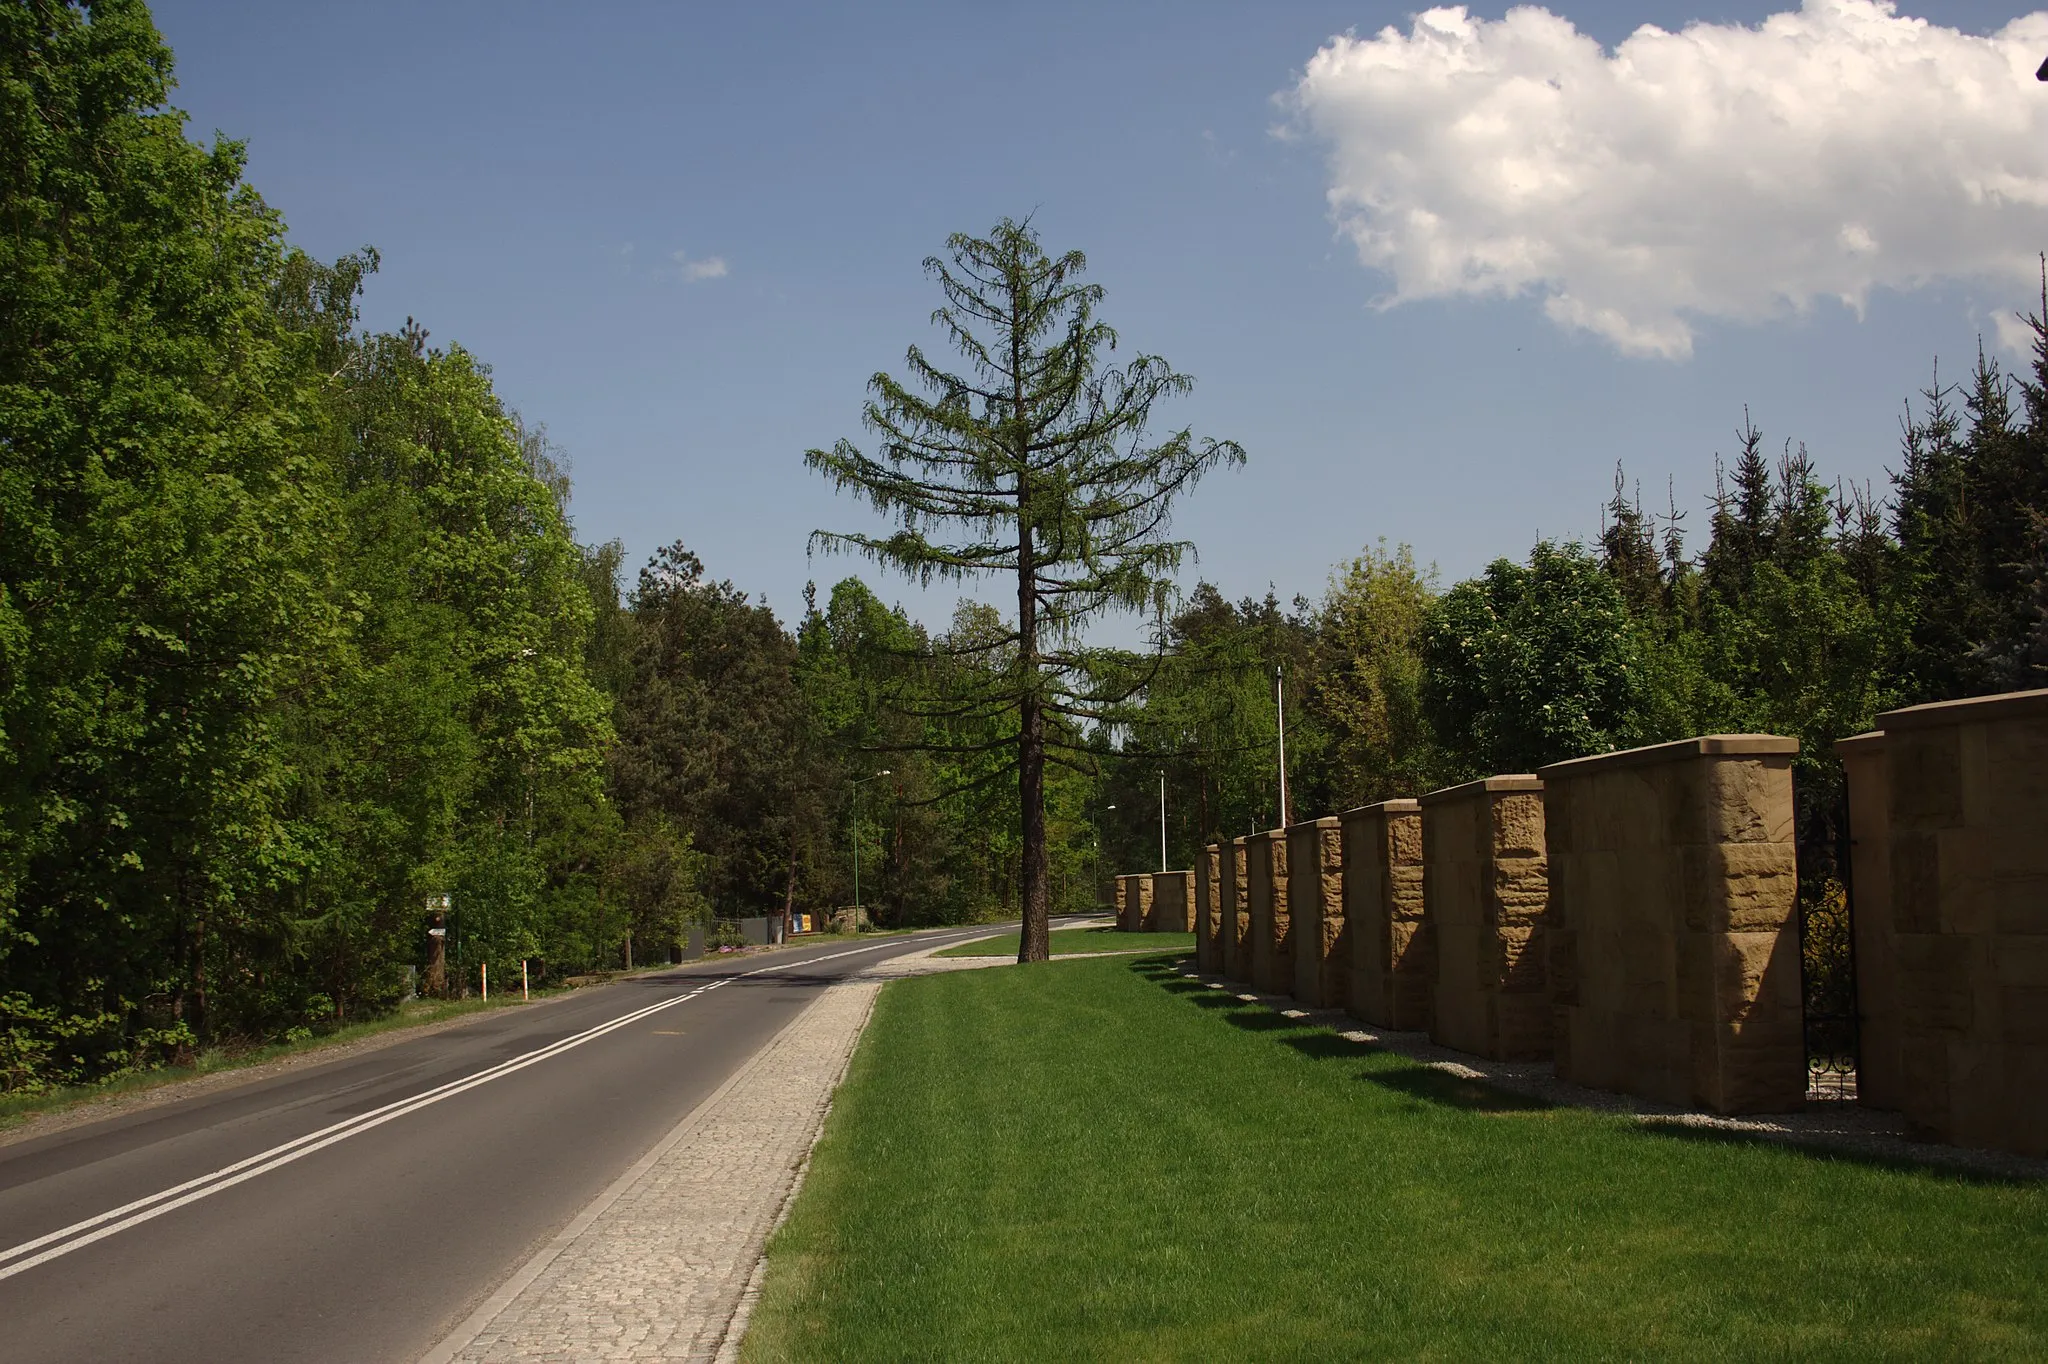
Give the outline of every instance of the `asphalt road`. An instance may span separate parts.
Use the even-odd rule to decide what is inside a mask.
[[[888,956],[988,933],[987,927],[890,938],[849,948],[845,941],[678,968],[483,1016],[464,1026],[0,1148],[0,1361],[350,1361],[412,1361],[769,1040],[828,982]]]

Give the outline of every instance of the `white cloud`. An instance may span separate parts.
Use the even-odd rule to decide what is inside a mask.
[[[671,254],[677,278],[687,284],[710,279],[723,278],[728,274],[728,266],[722,257],[714,256],[696,259],[689,258],[685,250],[678,249]]]
[[[1472,18],[1462,6],[1419,14],[1409,30],[1333,38],[1311,59],[1289,97],[1297,127],[1329,145],[1330,210],[1366,265],[1391,277],[1385,307],[1417,299],[1537,293],[1558,325],[1594,331],[1627,353],[1687,357],[1698,320],[1764,321],[1833,298],[1860,312],[1873,288],[1907,290],[1941,279],[2036,283],[2039,251],[2048,246],[2048,91],[2033,75],[2048,47],[2048,12],[2030,14],[1983,38],[1904,16],[1873,0],[1808,0],[1799,12],[1774,14],[1757,27],[1697,23],[1676,34],[1645,25],[1609,53],[1563,18],[1536,7],[1513,8],[1498,22]]]

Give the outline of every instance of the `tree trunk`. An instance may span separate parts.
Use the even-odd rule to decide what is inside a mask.
[[[1049,959],[1048,876],[1049,872],[1044,795],[1044,717],[1036,695],[1028,695],[1023,699],[1020,741],[1020,798],[1022,813],[1022,921],[1019,962],[1042,961]]]
[[[782,937],[785,942],[793,930],[793,915],[795,879],[797,867],[797,857],[792,834],[786,879],[785,898],[782,914],[783,924]]]
[[[1044,788],[1045,750],[1045,719],[1039,692],[1039,662],[1036,651],[1036,568],[1026,460],[1019,458],[1019,657],[1021,686],[1019,752],[1019,782],[1022,834],[1020,963],[1049,959],[1048,880]]]

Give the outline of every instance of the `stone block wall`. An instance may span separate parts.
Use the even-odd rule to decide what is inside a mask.
[[[1350,949],[1345,916],[1343,849],[1340,822],[1335,816],[1291,825],[1287,830],[1288,900],[1293,945],[1292,997],[1305,1008],[1340,1008],[1344,1006]]]
[[[1552,1055],[1552,1014],[1547,965],[1547,875],[1542,784],[1532,773],[1492,777],[1422,796],[1424,891],[1438,956],[1430,1037],[1441,1044],[1495,1060],[1541,1060]]]
[[[1570,1082],[1724,1114],[1791,1111],[1803,1107],[1806,1089],[1791,769],[1798,741],[1769,735],[1717,735],[1569,761],[1540,770],[1548,860],[1549,969],[1556,1010],[1555,1060],[1558,1076]]]
[[[1152,874],[1152,908],[1146,931],[1183,933],[1193,931],[1195,902],[1192,871],[1170,871]]]
[[[1423,892],[1422,819],[1417,800],[1399,799],[1349,810],[1339,817],[1343,841],[1344,903],[1349,962],[1345,1007],[1356,1017],[1382,1028],[1411,1031],[1428,1030],[1435,974],[1434,935],[1426,915]]]
[[[1878,987],[1863,1008],[1890,1010],[1896,1029],[1877,1026],[1876,1046],[1867,1044],[1858,1082],[1871,1101],[1893,1103],[1917,1129],[1941,1141],[2048,1157],[2048,689],[1907,708],[1878,716],[1881,738],[1862,745],[1861,780],[1851,788],[1855,916],[1880,919],[1875,931],[1858,933],[1859,966]],[[1882,842],[1886,871],[1871,884],[1860,875],[1872,845]],[[1875,814],[1874,787],[1884,787],[1883,816]]]
[[[1285,830],[1270,830],[1246,838],[1250,952],[1250,981],[1256,990],[1285,996],[1293,990],[1293,945],[1288,897],[1288,848]]]
[[[1227,979],[1249,984],[1251,980],[1251,931],[1248,876],[1248,839],[1238,838],[1221,845],[1219,865],[1219,899],[1222,912],[1217,971]]]
[[[1198,853],[1194,874],[1196,955],[1197,971],[1214,975],[1220,968],[1221,901],[1219,884],[1221,851],[1218,845],[1209,845]]]

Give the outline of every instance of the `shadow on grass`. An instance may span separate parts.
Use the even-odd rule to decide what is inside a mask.
[[[1130,964],[1132,973],[1200,1008],[1222,1012],[1223,1022],[1248,1033],[1281,1034],[1276,1040],[1314,1061],[1362,1061],[1369,1057],[1391,1054],[1378,1044],[1347,1038],[1325,1027],[1307,1024],[1262,1005],[1241,1000],[1231,989],[1218,989],[1187,977],[1182,971],[1151,962]],[[1549,1101],[1522,1095],[1476,1080],[1426,1066],[1412,1065],[1389,1071],[1368,1069],[1355,1078],[1422,1101],[1470,1112],[1504,1114],[1544,1112],[1554,1107]]]
[[[1238,1012],[1224,1014],[1224,1021],[1245,1031],[1258,1032],[1300,1032],[1309,1026],[1297,1019],[1292,1019],[1258,1006],[1245,1006]]]
[[[1315,1060],[1356,1060],[1386,1052],[1385,1048],[1372,1043],[1351,1040],[1333,1032],[1318,1030],[1283,1039],[1284,1044]]]
[[[1467,1111],[1492,1114],[1534,1113],[1554,1109],[1554,1105],[1545,1100],[1501,1089],[1482,1081],[1427,1067],[1418,1066],[1398,1071],[1361,1075],[1363,1081],[1418,1099]]]
[[[2020,1188],[2038,1187],[2042,1179],[1968,1169],[1940,1161],[1937,1153],[1949,1148],[1929,1143],[1929,1160],[1892,1157],[1833,1144],[1822,1134],[1809,1141],[1789,1142],[1760,1133],[1690,1125],[1676,1120],[1651,1120],[1639,1123],[1634,1130],[1645,1137],[1714,1146],[1768,1148],[1811,1159],[1829,1160],[1869,1168],[1975,1185]]]

